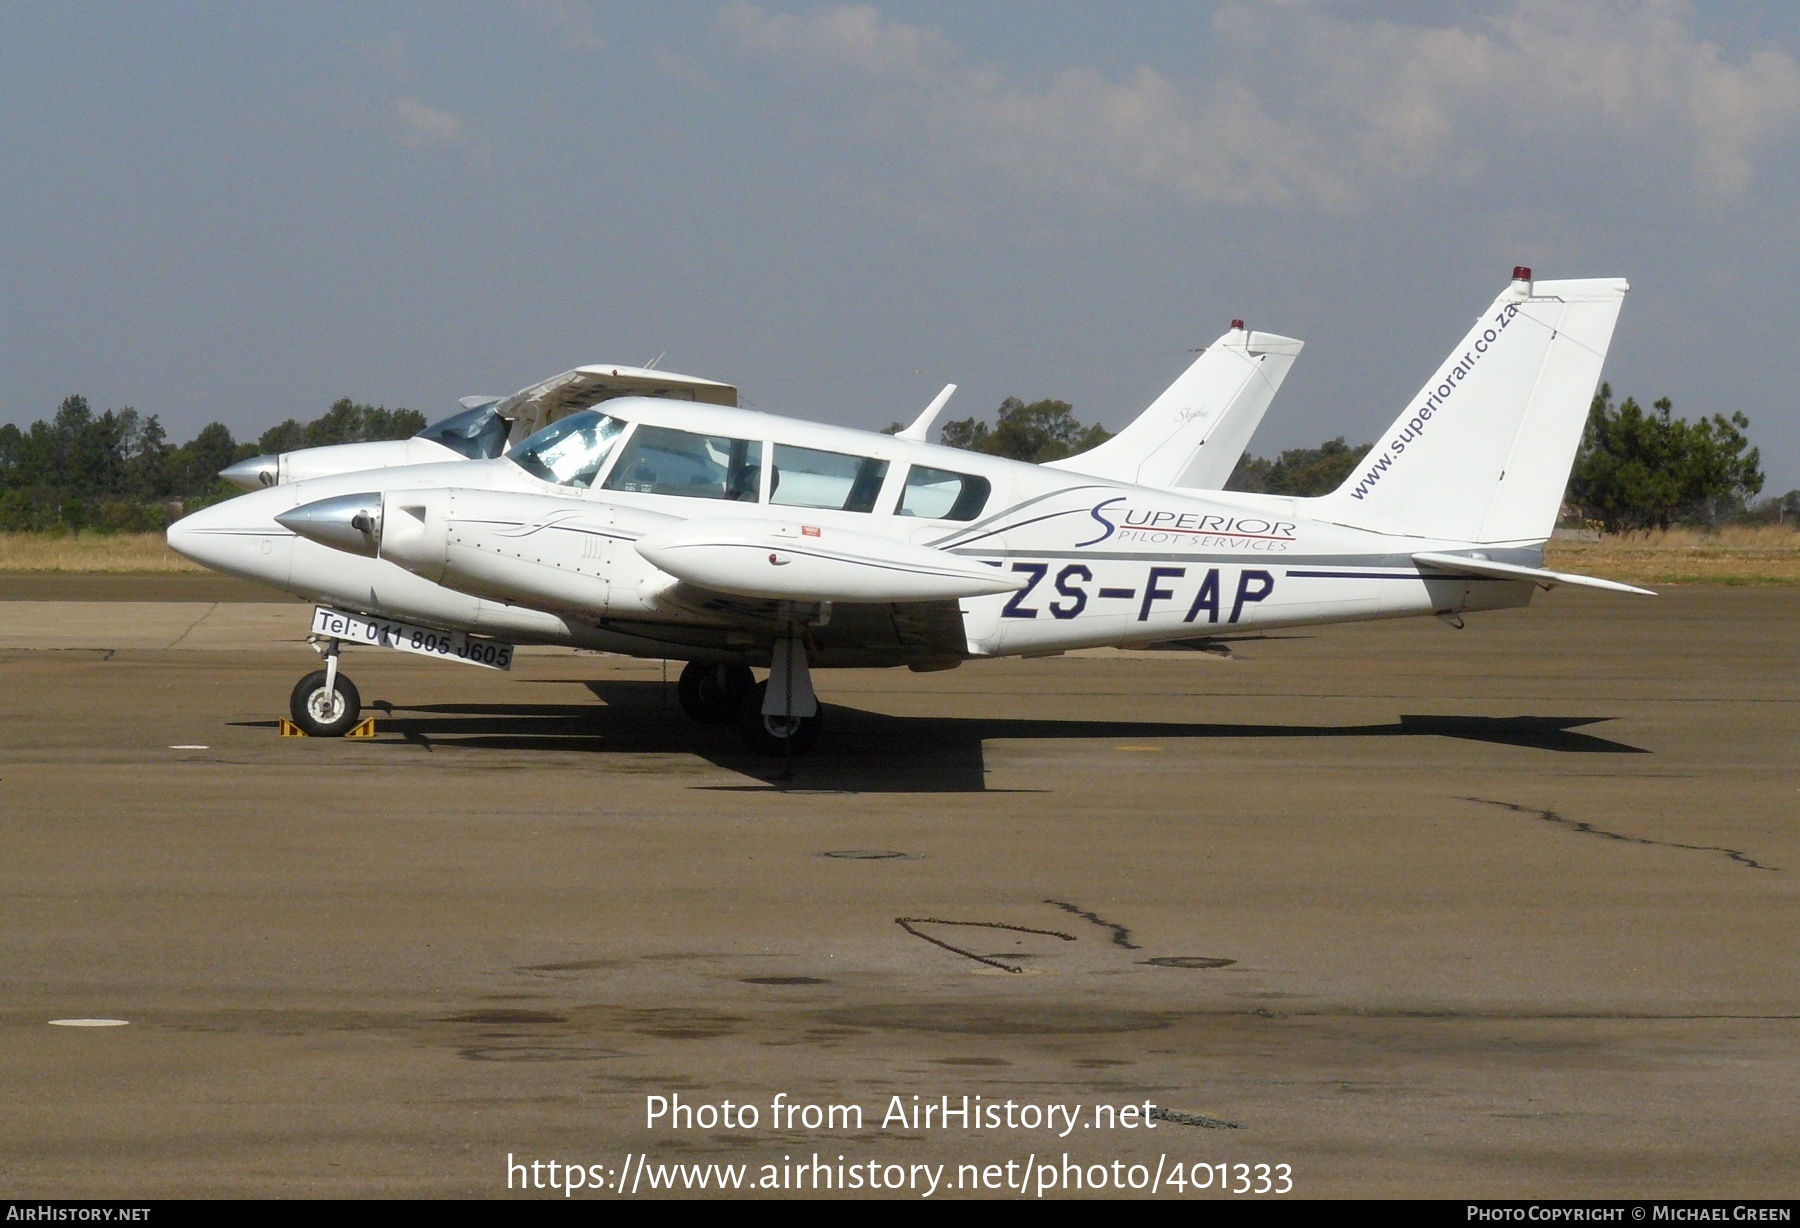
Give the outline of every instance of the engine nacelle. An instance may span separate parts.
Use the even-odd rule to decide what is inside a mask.
[[[699,588],[753,598],[851,603],[930,602],[1014,592],[1026,586],[1027,577],[937,549],[838,527],[745,519],[714,518],[675,522],[637,540],[635,550],[659,569]]]
[[[672,518],[633,509],[625,514],[646,524],[617,525],[619,510],[608,504],[513,492],[455,488],[387,491],[382,497],[378,556],[435,583],[484,598],[541,609],[590,615],[657,613],[650,569],[620,538],[622,531],[631,538]]]

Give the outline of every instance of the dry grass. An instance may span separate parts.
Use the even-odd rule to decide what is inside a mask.
[[[1628,534],[1594,543],[1555,541],[1546,548],[1547,567],[1641,584],[1800,584],[1800,530],[1778,526],[1728,527],[1711,534],[1687,529]],[[0,533],[0,573],[154,573],[199,572],[205,570],[168,550],[162,534],[141,534],[52,536],[28,533]]]
[[[1629,533],[1593,543],[1553,541],[1546,547],[1546,567],[1645,585],[1698,584],[1739,585],[1800,584],[1800,531],[1785,525],[1728,526],[1711,533],[1690,529]]]
[[[86,533],[61,536],[31,533],[0,533],[0,573],[149,573],[204,572],[206,570],[170,551],[162,533],[100,535]]]

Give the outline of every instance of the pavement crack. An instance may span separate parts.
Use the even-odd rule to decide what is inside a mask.
[[[1044,902],[1088,921],[1097,926],[1110,931],[1112,944],[1123,949],[1132,950],[1142,949],[1139,945],[1130,941],[1130,931],[1128,927],[1104,920],[1094,912],[1081,909],[1077,904],[1047,897]]]
[[[220,603],[215,601],[209,604],[207,609],[201,614],[174,640],[164,647],[171,649],[177,646],[194,630],[216,612]]]
[[[1570,819],[1553,811],[1523,806],[1506,802],[1470,796],[1465,796],[1460,799],[1485,805],[1499,807],[1518,813],[1533,815],[1544,821],[1563,826],[1582,834],[1590,834],[1621,842],[1693,851],[1716,852],[1749,869],[1778,871],[1778,867],[1761,863],[1742,851],[1721,846],[1705,846],[1659,840],[1599,829],[1584,821]]]
[[[1012,973],[1022,973],[1025,969],[956,946],[913,928],[917,925],[959,926],[1002,930],[1057,938],[1069,942],[1077,941],[1074,936],[1061,932],[1009,924],[972,921],[955,921],[932,918],[896,917],[896,923],[908,933],[941,948],[983,964]]]

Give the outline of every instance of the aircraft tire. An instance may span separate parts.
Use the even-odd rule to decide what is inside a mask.
[[[791,735],[783,733],[781,727],[785,722],[783,717],[765,717],[761,710],[768,683],[764,681],[755,685],[745,700],[739,719],[739,729],[750,749],[769,756],[801,755],[807,752],[817,740],[822,728],[823,707],[812,716],[795,720],[798,727]]]
[[[358,722],[361,706],[360,695],[354,684],[341,671],[336,677],[333,697],[325,694],[326,670],[320,669],[306,675],[296,684],[290,699],[290,714],[293,721],[310,737],[342,737]]]
[[[755,684],[754,676],[749,666],[693,661],[685,665],[678,682],[678,700],[685,713],[699,724],[724,725],[737,721]]]

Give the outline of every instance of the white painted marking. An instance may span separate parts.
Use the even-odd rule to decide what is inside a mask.
[[[210,749],[209,745],[201,744],[173,744],[168,749],[181,750],[201,750]]]
[[[108,1027],[127,1026],[130,1021],[119,1019],[97,1018],[71,1018],[67,1019],[54,1019],[47,1022],[52,1026],[75,1027]]]

